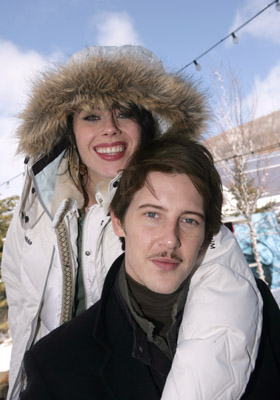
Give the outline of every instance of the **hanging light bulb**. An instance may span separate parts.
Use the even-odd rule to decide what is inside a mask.
[[[201,71],[202,68],[200,64],[195,60],[193,62],[195,66],[195,68],[197,71]]]
[[[280,11],[280,4],[279,0],[277,0],[275,6],[276,10],[279,11]]]
[[[234,44],[238,44],[239,43],[239,39],[233,31],[231,34]]]

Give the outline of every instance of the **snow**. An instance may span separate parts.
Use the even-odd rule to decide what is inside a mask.
[[[9,369],[10,359],[11,357],[12,343],[11,339],[5,339],[0,345],[0,373],[3,372],[8,371]]]

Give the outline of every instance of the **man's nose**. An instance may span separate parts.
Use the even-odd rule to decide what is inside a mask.
[[[180,241],[177,223],[168,222],[163,228],[162,226],[162,232],[160,240],[160,245],[164,247],[172,250],[177,248],[180,247],[181,243]]]
[[[113,115],[109,114],[105,116],[103,122],[103,130],[102,135],[108,136],[112,136],[121,134],[121,131]]]

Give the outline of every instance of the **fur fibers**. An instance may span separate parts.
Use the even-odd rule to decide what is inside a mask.
[[[94,107],[105,107],[109,108],[113,105],[128,106],[133,103],[150,111],[154,117],[164,121],[170,127],[181,129],[185,129],[190,138],[196,139],[204,130],[207,117],[207,110],[205,98],[193,82],[175,74],[166,72],[160,63],[149,63],[147,59],[119,54],[107,58],[100,53],[96,55],[88,55],[82,60],[70,60],[65,66],[58,66],[41,74],[39,78],[34,82],[27,106],[20,115],[21,121],[17,134],[19,141],[18,151],[35,158],[50,152],[55,145],[68,135],[67,130],[67,120],[70,115],[81,110],[89,110]]]

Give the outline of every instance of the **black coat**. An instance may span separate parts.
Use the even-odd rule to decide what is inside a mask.
[[[263,299],[263,325],[262,332],[258,354],[254,371],[251,376],[244,395],[243,395],[242,400],[261,400],[265,399],[270,400],[280,400],[280,311],[276,302],[267,285],[259,279],[257,279],[257,285]]]
[[[113,287],[122,259],[120,257],[113,265],[106,278],[101,300],[83,314],[55,330],[35,344],[26,354],[24,360],[28,381],[27,389],[20,396],[20,400],[50,400],[54,399],[77,400],[159,400],[162,394],[155,383],[150,367],[131,356],[134,351],[133,331],[124,312],[117,299]],[[251,376],[242,400],[280,399],[280,311],[268,287],[262,281],[256,280],[264,301],[264,320],[260,346],[255,369]]]

